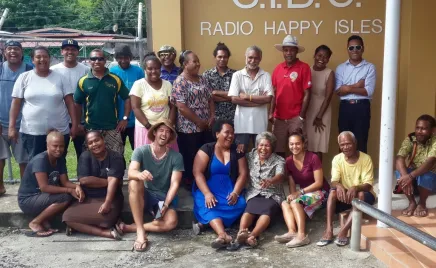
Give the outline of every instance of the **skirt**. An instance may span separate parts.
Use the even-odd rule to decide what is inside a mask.
[[[303,207],[304,210],[306,214],[309,218],[312,218],[315,211],[323,207],[327,200],[328,194],[323,190],[318,190],[318,191],[307,193],[295,199],[295,202],[300,203]]]
[[[62,194],[57,194],[42,193],[34,195],[28,197],[24,197],[18,196],[18,204],[23,213],[35,217],[42,213],[43,211],[51,205],[60,203],[71,202],[74,198],[69,194],[64,193]]]
[[[274,199],[270,198],[265,198],[264,196],[258,195],[248,200],[247,205],[244,213],[247,213],[260,216],[263,215],[269,216],[271,218],[275,215],[280,211],[280,206]]]
[[[134,140],[134,144],[135,148],[137,148],[144,145],[153,143],[152,142],[152,141],[148,139],[147,135],[149,130],[144,127],[140,126],[135,126]],[[177,139],[175,139],[172,143],[167,146],[177,152],[179,152],[179,148],[177,143]]]
[[[117,222],[119,218],[123,205],[124,200],[123,196],[119,196],[114,199],[112,203],[110,212],[107,214],[99,214],[98,212],[101,205],[105,202],[105,198],[87,198],[83,203],[75,202],[64,212],[63,216],[62,221],[67,223],[72,222],[96,226],[103,228],[110,228],[114,226]]]

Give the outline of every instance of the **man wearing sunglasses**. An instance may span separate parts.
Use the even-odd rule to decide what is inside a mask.
[[[82,111],[82,107],[86,102],[85,126],[86,130],[96,130],[101,132],[107,147],[113,151],[117,152],[123,155],[124,151],[124,146],[122,140],[121,134],[125,129],[127,125],[127,120],[131,110],[131,106],[128,89],[117,75],[113,74],[105,67],[106,61],[104,53],[101,49],[94,49],[90,55],[91,71],[80,79],[74,95],[76,110],[80,118]],[[124,111],[117,111],[117,101],[118,95],[125,102]],[[117,114],[123,113],[123,120],[118,121]]]
[[[162,63],[161,72],[161,78],[168,81],[172,84],[176,79],[179,74],[179,67],[176,66],[174,62],[175,62],[176,56],[176,52],[175,48],[169,45],[164,45],[158,50],[157,55]]]
[[[348,38],[347,47],[349,58],[347,61],[339,65],[336,70],[336,94],[341,98],[338,123],[339,132],[348,131],[353,132],[357,140],[358,150],[367,154],[367,145],[371,114],[370,103],[375,89],[376,79],[376,73],[375,66],[363,59],[364,47],[363,39],[360,36],[354,35]]]

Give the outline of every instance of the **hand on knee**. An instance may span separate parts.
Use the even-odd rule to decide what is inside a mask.
[[[361,192],[358,192],[357,197],[358,199],[363,201],[365,198],[365,193],[363,191],[359,191]]]

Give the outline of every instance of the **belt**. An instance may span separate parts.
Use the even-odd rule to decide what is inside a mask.
[[[368,103],[371,101],[368,99],[344,99],[346,100],[341,100],[341,103],[355,104],[364,103]]]

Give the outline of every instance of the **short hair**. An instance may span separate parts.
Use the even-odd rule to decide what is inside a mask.
[[[148,53],[144,56],[143,65],[144,70],[146,66],[147,61],[148,62],[149,61],[153,61],[157,63],[158,63],[159,66],[163,65],[162,64],[158,57],[156,56],[155,52],[150,52]]]
[[[347,43],[347,45],[350,41],[355,40],[357,40],[361,42],[362,46],[364,46],[364,42],[362,37],[357,35],[353,35],[349,37]]]
[[[213,56],[215,57],[217,56],[217,52],[221,50],[227,52],[229,58],[231,55],[231,53],[229,49],[225,44],[226,43],[223,43],[219,42],[213,52]]]
[[[38,46],[34,47],[30,53],[30,57],[33,59],[35,55],[36,51],[41,50],[45,51],[48,55],[50,58],[50,53],[47,47],[43,46]]]
[[[258,46],[254,45],[252,46],[251,46],[246,49],[245,56],[247,56],[249,52],[254,51],[258,53],[261,58],[262,56],[262,51]]]
[[[289,141],[292,136],[296,136],[300,137],[301,140],[304,145],[305,141],[305,137],[303,133],[303,130],[300,128],[297,129],[291,133],[288,139]]]
[[[256,136],[255,145],[257,149],[257,147],[261,140],[265,139],[269,141],[271,145],[272,149],[273,153],[274,152],[276,147],[277,139],[273,133],[266,131],[261,133]]]
[[[98,52],[102,53],[104,58],[106,58],[106,57],[103,50],[98,48],[93,49],[90,53],[90,55],[94,52]]]
[[[430,115],[426,114],[419,116],[418,119],[417,118],[416,122],[421,121],[425,121],[429,123],[430,124],[430,128],[432,129],[436,127],[436,121],[434,117]]]
[[[132,58],[133,58],[133,55],[129,46],[127,45],[123,45],[115,48],[114,53],[115,58],[122,57],[122,56],[126,56]]]
[[[354,134],[355,133],[353,133],[350,131],[345,131],[341,132],[338,136],[338,143],[339,145],[340,138],[344,136],[350,136],[355,144],[357,144],[357,140]]]
[[[325,45],[322,45],[318,46],[315,50],[315,56],[319,51],[323,50],[327,51],[329,58],[330,58],[333,53],[331,49],[327,46]]]
[[[227,124],[231,126],[234,130],[234,125],[232,121],[228,120],[224,120],[220,119],[216,121],[215,122],[212,128],[212,132],[215,137],[215,134],[221,131],[223,127],[223,125]]]
[[[101,132],[97,130],[92,130],[88,132],[87,132],[85,136],[85,139],[87,143],[88,137],[89,135],[94,134],[101,138],[102,139],[104,139],[103,136]]]
[[[180,66],[179,71],[179,75],[183,72],[184,68],[184,65],[187,61],[187,56],[194,53],[193,51],[189,50],[182,50],[179,56],[179,60]]]
[[[64,141],[64,137],[62,133],[61,133],[56,129],[50,129],[47,131],[46,142],[49,143],[49,141],[53,138],[59,138],[63,140],[61,141]]]

